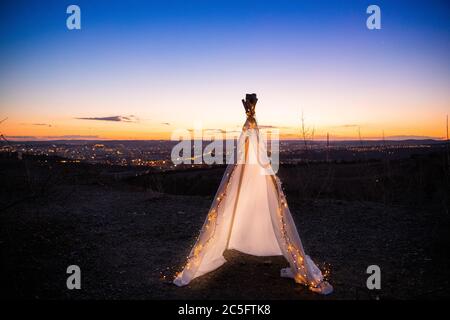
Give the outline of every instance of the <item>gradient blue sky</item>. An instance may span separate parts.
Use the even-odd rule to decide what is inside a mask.
[[[317,137],[324,137],[328,131],[335,138],[356,137],[358,126],[365,137],[379,137],[384,129],[386,135],[425,136],[444,137],[445,117],[450,109],[450,6],[448,1],[147,1],[126,1],[12,1],[0,4],[0,118],[9,117],[1,126],[1,132],[12,137],[29,136],[43,138],[62,136],[96,136],[103,138],[145,139],[170,137],[170,132],[177,128],[189,128],[199,121],[207,128],[235,128],[242,125],[244,114],[239,100],[248,92],[257,92],[260,99],[257,114],[260,124],[280,127],[286,137],[296,137],[302,109],[308,125],[315,127]],[[382,14],[382,30],[369,31],[366,27],[366,7],[371,4],[380,5]],[[66,9],[71,3],[81,6],[82,30],[69,31],[66,27]],[[95,118],[133,115],[138,121],[79,120],[75,118]]]

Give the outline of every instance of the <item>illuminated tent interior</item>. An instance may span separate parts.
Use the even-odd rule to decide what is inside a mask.
[[[226,262],[223,254],[226,249],[234,249],[247,254],[258,256],[269,256],[284,255],[290,266],[281,270],[281,276],[293,278],[297,283],[305,285],[314,292],[325,294],[331,293],[333,289],[331,285],[323,279],[322,273],[309,256],[305,254],[297,229],[293,220],[279,179],[274,172],[267,155],[266,144],[258,129],[255,117],[255,108],[257,100],[256,94],[247,94],[243,102],[247,117],[237,145],[237,161],[228,165],[199,236],[189,255],[182,271],[178,273],[174,281],[177,286],[187,285],[192,280],[219,267]]]

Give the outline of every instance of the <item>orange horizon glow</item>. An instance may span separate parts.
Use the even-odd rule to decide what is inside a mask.
[[[48,121],[52,124],[30,120],[25,122],[9,118],[0,124],[0,132],[10,141],[57,140],[170,140],[174,131],[179,129],[192,130],[193,126],[177,126],[169,124],[162,125],[149,122],[125,123],[120,122],[114,123],[103,121],[85,121],[73,119],[67,119],[60,121]],[[329,140],[381,140],[382,138],[395,140],[412,139],[423,139],[427,138],[441,140],[446,139],[446,130],[445,117],[440,117],[444,119],[429,119],[411,130],[403,123],[399,123],[396,127],[395,123],[387,123],[383,126],[374,124],[354,125],[349,124],[333,125],[305,125],[308,132],[306,136],[307,140],[326,140],[329,133]],[[304,139],[301,130],[300,119],[299,124],[295,126],[260,124],[263,130],[269,131],[273,128],[278,130],[280,140],[298,140]],[[222,127],[204,124],[205,128],[213,127],[219,130],[240,131],[242,125]],[[216,137],[221,137],[220,133],[216,133]]]

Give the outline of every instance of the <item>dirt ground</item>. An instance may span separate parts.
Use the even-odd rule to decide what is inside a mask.
[[[311,202],[288,200],[306,250],[319,266],[326,262],[331,266],[331,282],[335,291],[329,296],[317,295],[279,275],[281,268],[287,265],[283,257],[252,257],[233,251],[226,252],[227,263],[217,270],[194,280],[188,286],[179,288],[170,283],[169,279],[183,262],[199,231],[211,201],[209,197],[172,195],[98,185],[60,185],[49,199],[25,201],[1,212],[2,223],[0,243],[1,251],[1,295],[8,298],[47,299],[395,299],[422,298],[429,299],[449,297],[449,285],[450,219],[448,214],[437,208],[388,206],[373,202],[322,200]],[[82,290],[67,290],[66,285],[66,267],[77,264],[81,269]],[[370,291],[366,287],[367,267],[373,264],[379,265],[382,273],[381,290]]]

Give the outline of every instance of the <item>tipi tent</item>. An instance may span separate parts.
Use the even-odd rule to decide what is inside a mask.
[[[268,158],[264,140],[259,132],[255,116],[256,94],[246,94],[246,100],[242,100],[246,112],[247,118],[238,142],[237,162],[228,165],[220,185],[196,243],[192,249],[183,270],[176,276],[174,283],[179,286],[186,285],[193,279],[218,268],[226,261],[223,254],[226,249],[233,249],[256,256],[266,256],[283,255],[289,263],[290,267],[281,270],[281,276],[293,278],[296,282],[308,286],[312,291],[324,294],[332,293],[333,288],[328,282],[324,281],[321,271],[304,251],[301,241],[287,204],[279,179],[273,171]]]

